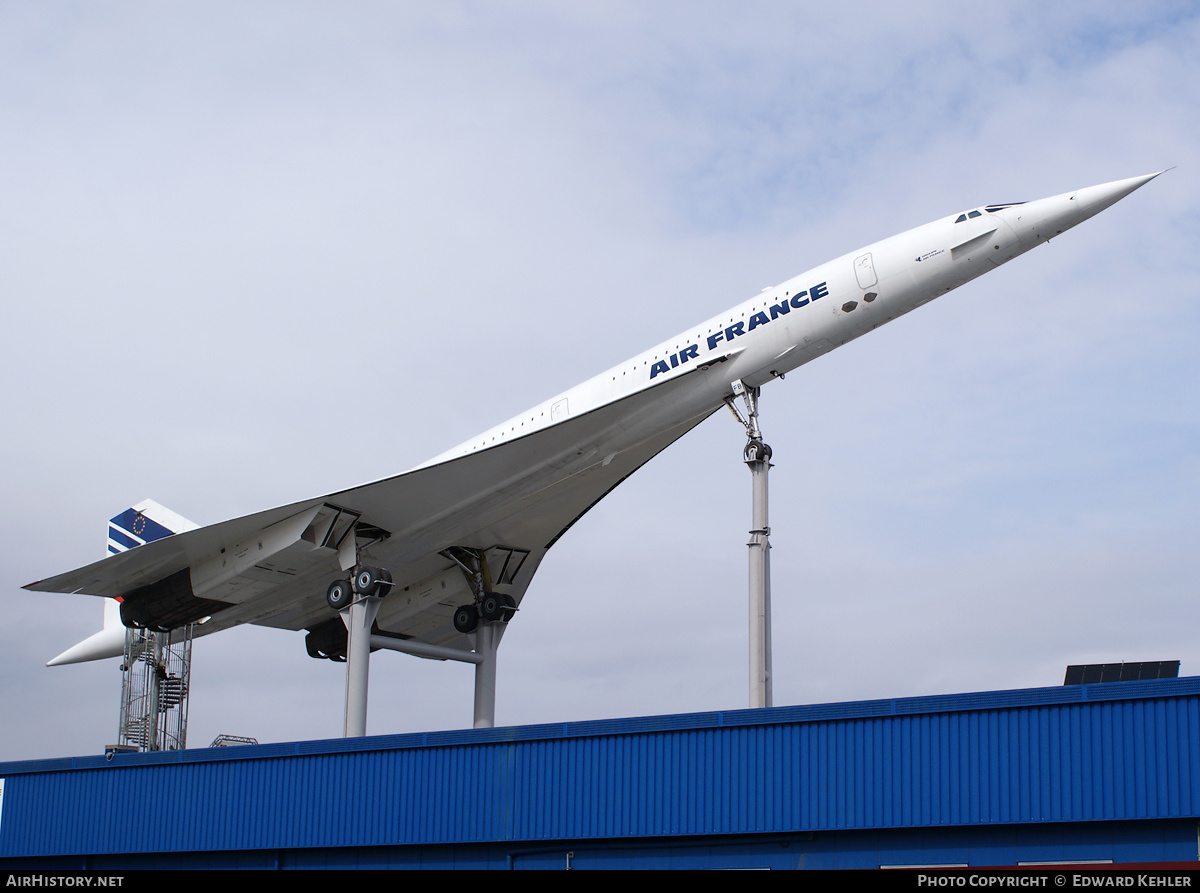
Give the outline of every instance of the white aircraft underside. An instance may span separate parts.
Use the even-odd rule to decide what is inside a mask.
[[[325,600],[327,585],[357,563],[389,568],[395,585],[380,605],[376,623],[382,632],[424,643],[470,649],[470,642],[451,623],[455,609],[475,598],[465,576],[443,551],[456,546],[486,551],[492,590],[520,602],[547,549],[589,508],[650,459],[721,407],[736,380],[755,388],[988,271],[1103,210],[1158,175],[1150,174],[1023,204],[980,206],[878,242],[797,276],[508,421],[404,474],[166,537],[24,588],[124,599],[164,628],[208,617],[194,628],[197,636],[245,623],[296,630],[312,629],[338,617]]]

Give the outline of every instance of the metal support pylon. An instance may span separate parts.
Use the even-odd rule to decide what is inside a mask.
[[[344,737],[362,737],[366,735],[366,728],[371,629],[379,609],[379,597],[357,597],[353,604],[341,613],[347,628],[347,660],[344,731]]]
[[[493,728],[495,720],[496,676],[496,654],[508,621],[517,608],[514,599],[494,593],[484,553],[471,547],[453,547],[440,553],[455,562],[463,572],[480,607],[466,606],[455,611],[454,628],[468,636],[474,651],[400,640],[382,633],[371,635],[382,597],[391,589],[392,577],[386,569],[356,565],[351,581],[333,580],[326,592],[327,604],[337,610],[347,630],[345,650],[346,674],[344,737],[362,737],[366,735],[366,724],[370,657],[372,648],[385,648],[437,660],[454,659],[476,664],[473,721],[474,728]],[[467,612],[461,626],[459,613]]]
[[[506,623],[482,621],[471,635],[475,653],[481,658],[475,667],[475,678],[473,728],[493,728],[495,720],[496,682],[496,659],[498,647],[506,627]]]
[[[473,547],[458,546],[446,549],[441,554],[451,559],[463,573],[474,598],[475,626],[469,631],[460,625],[456,612],[455,628],[467,635],[473,649],[475,672],[473,728],[493,728],[495,721],[496,682],[496,662],[498,647],[512,613],[502,612],[499,618],[487,619],[484,607],[489,600],[501,599],[500,605],[509,604],[508,597],[494,593],[492,578],[485,552]]]
[[[754,709],[773,706],[772,677],[770,583],[770,556],[768,508],[768,475],[772,453],[770,446],[763,442],[758,420],[759,389],[746,387],[740,380],[732,383],[734,396],[726,399],[726,404],[746,430],[748,441],[743,452],[743,458],[752,475],[752,526],[749,532],[749,706]],[[742,396],[746,406],[747,415],[743,419],[734,402],[735,396]]]

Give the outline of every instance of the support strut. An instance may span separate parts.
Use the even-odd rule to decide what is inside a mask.
[[[770,556],[768,508],[768,472],[771,465],[772,449],[763,441],[758,422],[758,406],[759,388],[748,388],[740,380],[732,383],[734,396],[743,396],[748,416],[743,418],[735,405],[733,397],[726,398],[726,404],[746,430],[748,441],[744,449],[743,458],[752,475],[752,526],[750,530],[749,554],[749,705],[752,709],[773,706],[772,677],[770,582]]]
[[[346,693],[345,698],[344,738],[366,736],[366,727],[371,629],[379,609],[380,598],[374,596],[366,597],[359,596],[341,615],[347,627]]]
[[[493,728],[495,723],[496,679],[496,660],[498,648],[507,624],[500,622],[482,621],[473,634],[475,652],[480,659],[475,668],[474,706],[473,721],[473,728]]]
[[[457,546],[446,549],[442,554],[454,561],[463,573],[472,592],[475,610],[473,628],[459,625],[456,619],[456,628],[468,635],[476,655],[473,728],[493,728],[495,723],[496,667],[497,651],[511,613],[505,610],[505,604],[516,605],[508,597],[492,592],[492,580],[485,553],[477,549]]]
[[[496,670],[497,651],[508,621],[517,607],[511,596],[493,593],[486,556],[482,551],[468,547],[451,547],[441,553],[456,563],[466,578],[474,600],[468,614],[469,628],[460,627],[456,611],[455,627],[469,638],[474,651],[401,641],[389,636],[371,634],[381,599],[392,587],[392,577],[386,569],[356,565],[351,581],[335,580],[328,586],[326,602],[338,612],[347,629],[344,737],[365,737],[370,654],[372,647],[387,648],[428,658],[459,660],[475,664],[475,683],[473,728],[493,728],[495,718]],[[311,641],[315,631],[310,636],[310,652],[321,656],[322,643]]]

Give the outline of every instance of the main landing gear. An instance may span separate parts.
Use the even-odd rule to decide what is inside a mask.
[[[453,621],[456,631],[465,634],[470,634],[476,630],[481,620],[493,622],[499,621],[508,622],[514,616],[517,609],[515,599],[508,594],[488,593],[477,599],[476,603],[460,606],[453,615]]]
[[[359,566],[350,580],[336,580],[329,585],[326,595],[327,602],[330,607],[339,612],[352,605],[356,598],[384,597],[389,592],[393,584],[390,572],[382,568]]]
[[[379,609],[380,600],[392,589],[392,576],[386,569],[357,565],[350,580],[336,580],[327,587],[326,597],[328,605],[339,613],[347,628],[346,658],[347,672],[344,729],[344,737],[360,737],[366,735],[366,717],[371,629]]]
[[[441,552],[458,566],[463,573],[474,597],[473,603],[461,606],[454,612],[453,620],[456,630],[470,638],[475,653],[479,658],[476,668],[474,710],[474,728],[494,727],[496,674],[496,654],[507,623],[515,614],[517,606],[513,596],[492,591],[492,579],[484,551],[467,547],[452,547]]]
[[[474,596],[474,603],[458,607],[453,616],[454,628],[463,635],[475,632],[481,620],[491,622],[509,622],[517,611],[516,601],[512,596],[491,591],[492,584],[486,558],[481,550],[465,547],[451,547],[442,553],[455,562],[463,573]]]
[[[474,597],[472,602],[456,609],[453,616],[455,629],[469,638],[473,651],[416,642],[403,642],[392,637],[370,634],[382,600],[393,588],[392,576],[386,569],[357,565],[351,578],[335,580],[329,584],[326,594],[327,604],[338,613],[347,630],[345,653],[347,668],[346,706],[344,737],[357,737],[366,735],[367,688],[371,647],[400,651],[434,659],[452,659],[475,664],[474,728],[494,727],[497,650],[507,624],[519,608],[511,595],[492,591],[492,581],[484,551],[467,547],[452,547],[441,553],[456,563],[464,574]],[[312,630],[306,642],[311,656],[339,659],[340,651],[335,630],[323,624]],[[510,582],[505,569],[501,567],[501,577]]]

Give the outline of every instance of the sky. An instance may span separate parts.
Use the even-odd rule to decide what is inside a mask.
[[[203,525],[396,474],[787,278],[879,239],[975,205],[1037,198],[1170,167],[1174,169],[1074,231],[763,388],[762,431],[775,452],[771,483],[774,697],[780,705],[1059,685],[1068,663],[1181,659],[1181,675],[1200,675],[1200,350],[1200,11],[1192,3],[1014,2],[999,5],[844,3],[204,3],[0,3],[0,483],[0,761],[96,753],[117,738],[119,660],[48,669],[44,662],[100,628],[97,598],[22,592],[22,585],[99,559],[107,518],[148,497]],[[747,704],[747,534],[751,495],[740,426],[722,412],[656,458],[579,521],[545,559],[499,649],[498,725],[744,708]],[[188,744],[201,747],[223,732],[272,742],[338,736],[342,725],[344,665],[307,658],[302,633],[244,627],[195,642]],[[371,661],[370,734],[462,728],[471,724],[473,668],[378,651]]]

